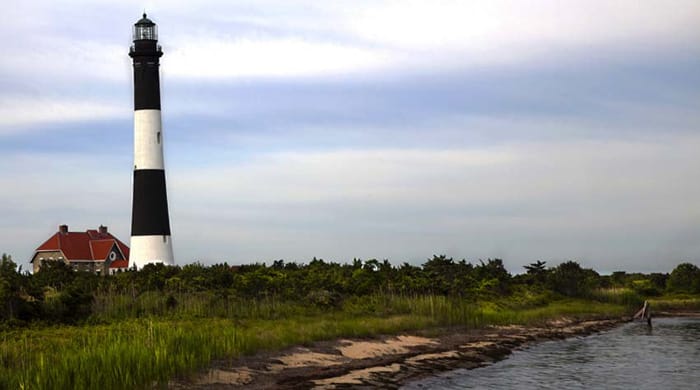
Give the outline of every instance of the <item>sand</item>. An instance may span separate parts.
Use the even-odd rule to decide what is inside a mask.
[[[421,337],[405,335],[387,339],[382,341],[363,341],[341,340],[338,342],[342,345],[337,348],[343,356],[353,359],[363,359],[396,354],[403,354],[408,352],[413,347],[425,345],[438,344],[438,340]]]
[[[246,367],[238,367],[230,370],[218,369],[212,369],[201,375],[195,379],[194,384],[198,386],[202,386],[220,384],[239,386],[243,386],[249,384],[252,380],[252,376],[250,370]]]
[[[550,322],[540,327],[502,326],[474,330],[460,329],[445,329],[438,337],[426,337],[420,334],[407,334],[396,336],[381,336],[369,339],[345,339],[315,343],[305,347],[295,347],[273,353],[261,353],[253,356],[232,360],[214,362],[209,369],[192,378],[172,381],[169,388],[222,389],[298,389],[369,388],[397,388],[410,381],[433,375],[437,372],[458,368],[474,368],[489,364],[506,357],[514,350],[533,342],[588,334],[609,329],[621,323],[623,319],[587,321],[580,322],[567,318]]]

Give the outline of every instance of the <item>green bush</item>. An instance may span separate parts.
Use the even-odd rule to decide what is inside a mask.
[[[551,288],[556,292],[569,297],[587,297],[593,289],[599,285],[599,275],[594,271],[590,269],[583,269],[576,261],[567,261],[554,268],[552,272],[548,274],[548,282]]]
[[[647,279],[643,279],[639,280],[634,280],[630,283],[633,290],[639,294],[646,296],[659,296],[662,292],[651,280]]]
[[[696,293],[700,293],[700,268],[690,263],[681,263],[671,273],[667,282],[667,287],[669,291],[674,292]]]

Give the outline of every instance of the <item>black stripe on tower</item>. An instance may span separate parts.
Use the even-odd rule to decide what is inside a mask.
[[[164,170],[154,169],[134,170],[133,200],[132,217],[132,236],[159,235],[170,235],[170,228],[167,201],[166,187]]]
[[[129,54],[133,58],[134,78],[134,106],[135,110],[146,109],[160,109],[159,64],[159,59],[163,54],[160,47],[155,40],[135,40]]]

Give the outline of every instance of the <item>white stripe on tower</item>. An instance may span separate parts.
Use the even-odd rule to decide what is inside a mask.
[[[152,109],[141,109],[135,110],[134,121],[134,169],[155,169],[164,170],[164,165],[162,139],[161,110]]]
[[[163,142],[160,103],[159,72],[159,59],[163,52],[157,44],[157,26],[144,15],[134,26],[134,44],[131,48],[130,55],[133,59],[134,75],[134,174],[132,208],[132,226],[130,256],[130,262],[138,268],[151,263],[174,264],[167,200],[163,152]]]
[[[130,259],[134,259],[130,262],[139,269],[148,264],[163,263],[167,265],[174,265],[171,236],[169,235],[146,235],[144,236],[131,236]]]

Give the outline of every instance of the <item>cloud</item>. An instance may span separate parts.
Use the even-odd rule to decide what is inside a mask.
[[[543,47],[588,46],[613,44],[622,45],[632,42],[648,45],[671,40],[685,39],[687,43],[699,32],[697,23],[700,16],[700,6],[695,1],[677,1],[672,4],[662,1],[648,1],[641,4],[636,1],[571,1],[564,3],[553,1],[528,2],[505,0],[475,2],[453,1],[384,1],[370,8],[355,8],[348,19],[348,27],[356,34],[370,41],[383,43],[411,50],[427,50],[462,49],[474,54],[478,53],[496,60],[525,55],[530,51],[540,52]]]
[[[691,133],[645,140],[532,142],[488,147],[354,149],[349,150],[264,153],[237,160],[234,152],[194,165],[169,163],[167,169],[173,238],[179,264],[194,260],[242,263],[278,259],[307,261],[315,255],[338,261],[374,257],[419,263],[436,252],[470,259],[503,257],[511,271],[539,258],[552,262],[572,257],[600,270],[621,269],[667,271],[683,259],[693,259],[700,247],[690,238],[700,234],[700,211],[693,200],[700,197],[700,185],[692,178],[700,167],[696,154],[700,139]],[[75,155],[63,152],[7,152],[0,166],[0,186],[11,189],[0,194],[5,213],[0,232],[7,240],[3,249],[21,261],[62,222],[81,230],[104,224],[124,240],[128,240],[131,174],[130,157],[105,154],[102,149]],[[168,153],[167,161],[177,157]]]
[[[372,70],[385,66],[386,60],[381,52],[327,42],[318,41],[314,42],[297,38],[271,39],[251,39],[247,38],[221,39],[204,37],[181,43],[167,58],[167,73],[175,77],[183,77],[201,79],[216,79],[236,77],[278,77],[321,76],[329,74],[349,73]]]
[[[120,155],[113,155],[108,145],[101,145],[79,154],[74,153],[69,149],[48,147],[43,150],[4,152],[0,167],[0,186],[4,189],[0,194],[3,216],[0,222],[0,234],[3,238],[3,246],[0,251],[11,254],[20,265],[29,260],[34,249],[55,232],[59,224],[68,224],[72,230],[83,230],[105,224],[120,238],[128,243],[130,199],[131,162],[129,156],[125,162]]]
[[[210,139],[241,152],[253,150],[311,150],[359,147],[384,148],[444,147],[486,145],[550,140],[599,139],[635,139],[681,133],[694,133],[700,117],[693,104],[700,96],[693,86],[698,73],[666,56],[665,61],[637,63],[633,60],[623,65],[600,64],[595,70],[584,66],[556,70],[531,70],[425,73],[398,78],[358,77],[323,79],[191,82],[170,84],[164,120],[175,136],[189,139],[189,145],[208,146]]]
[[[286,4],[280,6],[288,11],[259,15],[247,8],[228,9],[214,19],[218,22],[209,28],[199,25],[190,34],[177,34],[171,38],[173,74],[177,76],[203,78],[232,77],[291,77],[308,76],[321,77],[329,75],[391,70],[401,73],[429,70],[434,73],[452,69],[479,68],[494,66],[515,66],[525,64],[549,67],[576,64],[580,61],[609,60],[631,55],[650,55],[661,48],[679,50],[693,46],[694,39],[700,32],[700,7],[696,2],[685,1],[672,7],[662,2],[646,2],[643,7],[637,2],[549,2],[525,3],[517,1],[466,2],[460,1],[383,1],[369,4],[306,6],[307,15]],[[202,61],[213,54],[217,61]],[[222,33],[227,27],[231,32]]]
[[[117,104],[106,102],[83,100],[75,100],[56,98],[36,98],[12,96],[0,96],[0,135],[9,135],[26,132],[29,127],[43,125],[71,122],[90,121],[95,121],[123,117],[132,114],[127,104]],[[34,127],[32,131],[37,131],[41,128]]]
[[[128,57],[128,41],[121,45],[100,41],[93,37],[83,39],[67,35],[46,37],[34,35],[30,35],[19,42],[15,41],[8,42],[5,48],[8,54],[0,64],[0,70],[6,74],[13,74],[26,85],[39,89],[44,88],[52,84],[61,86],[63,90],[75,89],[76,83],[83,83],[106,82],[123,84],[127,82],[129,76]]]
[[[301,260],[316,256],[345,261],[353,257],[389,257],[396,261],[417,261],[441,250],[459,258],[505,257],[512,270],[536,258],[552,259],[579,258],[592,265],[606,266],[613,257],[623,268],[665,270],[682,257],[692,255],[695,246],[677,247],[674,242],[688,234],[687,229],[700,221],[700,211],[692,206],[700,191],[696,182],[686,180],[700,167],[695,155],[700,139],[688,135],[660,142],[603,142],[530,144],[479,150],[400,150],[348,151],[296,154],[277,154],[230,166],[207,167],[205,176],[196,170],[170,172],[173,222],[181,257],[188,257],[190,246],[200,249],[191,255],[201,259],[240,262],[281,258]],[[198,231],[205,225],[207,234]]]
[[[437,2],[408,0],[373,2],[237,2],[207,1],[195,3],[151,1],[149,9],[160,27],[169,73],[174,76],[201,79],[268,77],[314,77],[363,72],[429,70],[454,69],[500,65],[569,63],[614,58],[637,52],[649,55],[661,47],[681,49],[694,47],[694,38],[699,34],[700,6],[694,1],[677,1],[672,5],[658,1],[639,2],[633,1],[604,2],[574,1],[563,4],[556,2],[485,1],[481,2],[445,1]],[[66,80],[99,80],[122,83],[128,80],[127,56],[130,27],[139,14],[127,16],[144,5],[136,2],[110,5],[108,10],[80,0],[73,7],[32,4],[12,9],[3,20],[5,34],[19,34],[23,39],[6,42],[6,55],[0,67],[5,72],[28,75],[41,73]],[[23,15],[32,15],[32,24],[24,23]],[[81,18],[86,11],[99,16]],[[78,18],[82,23],[70,23]]]

